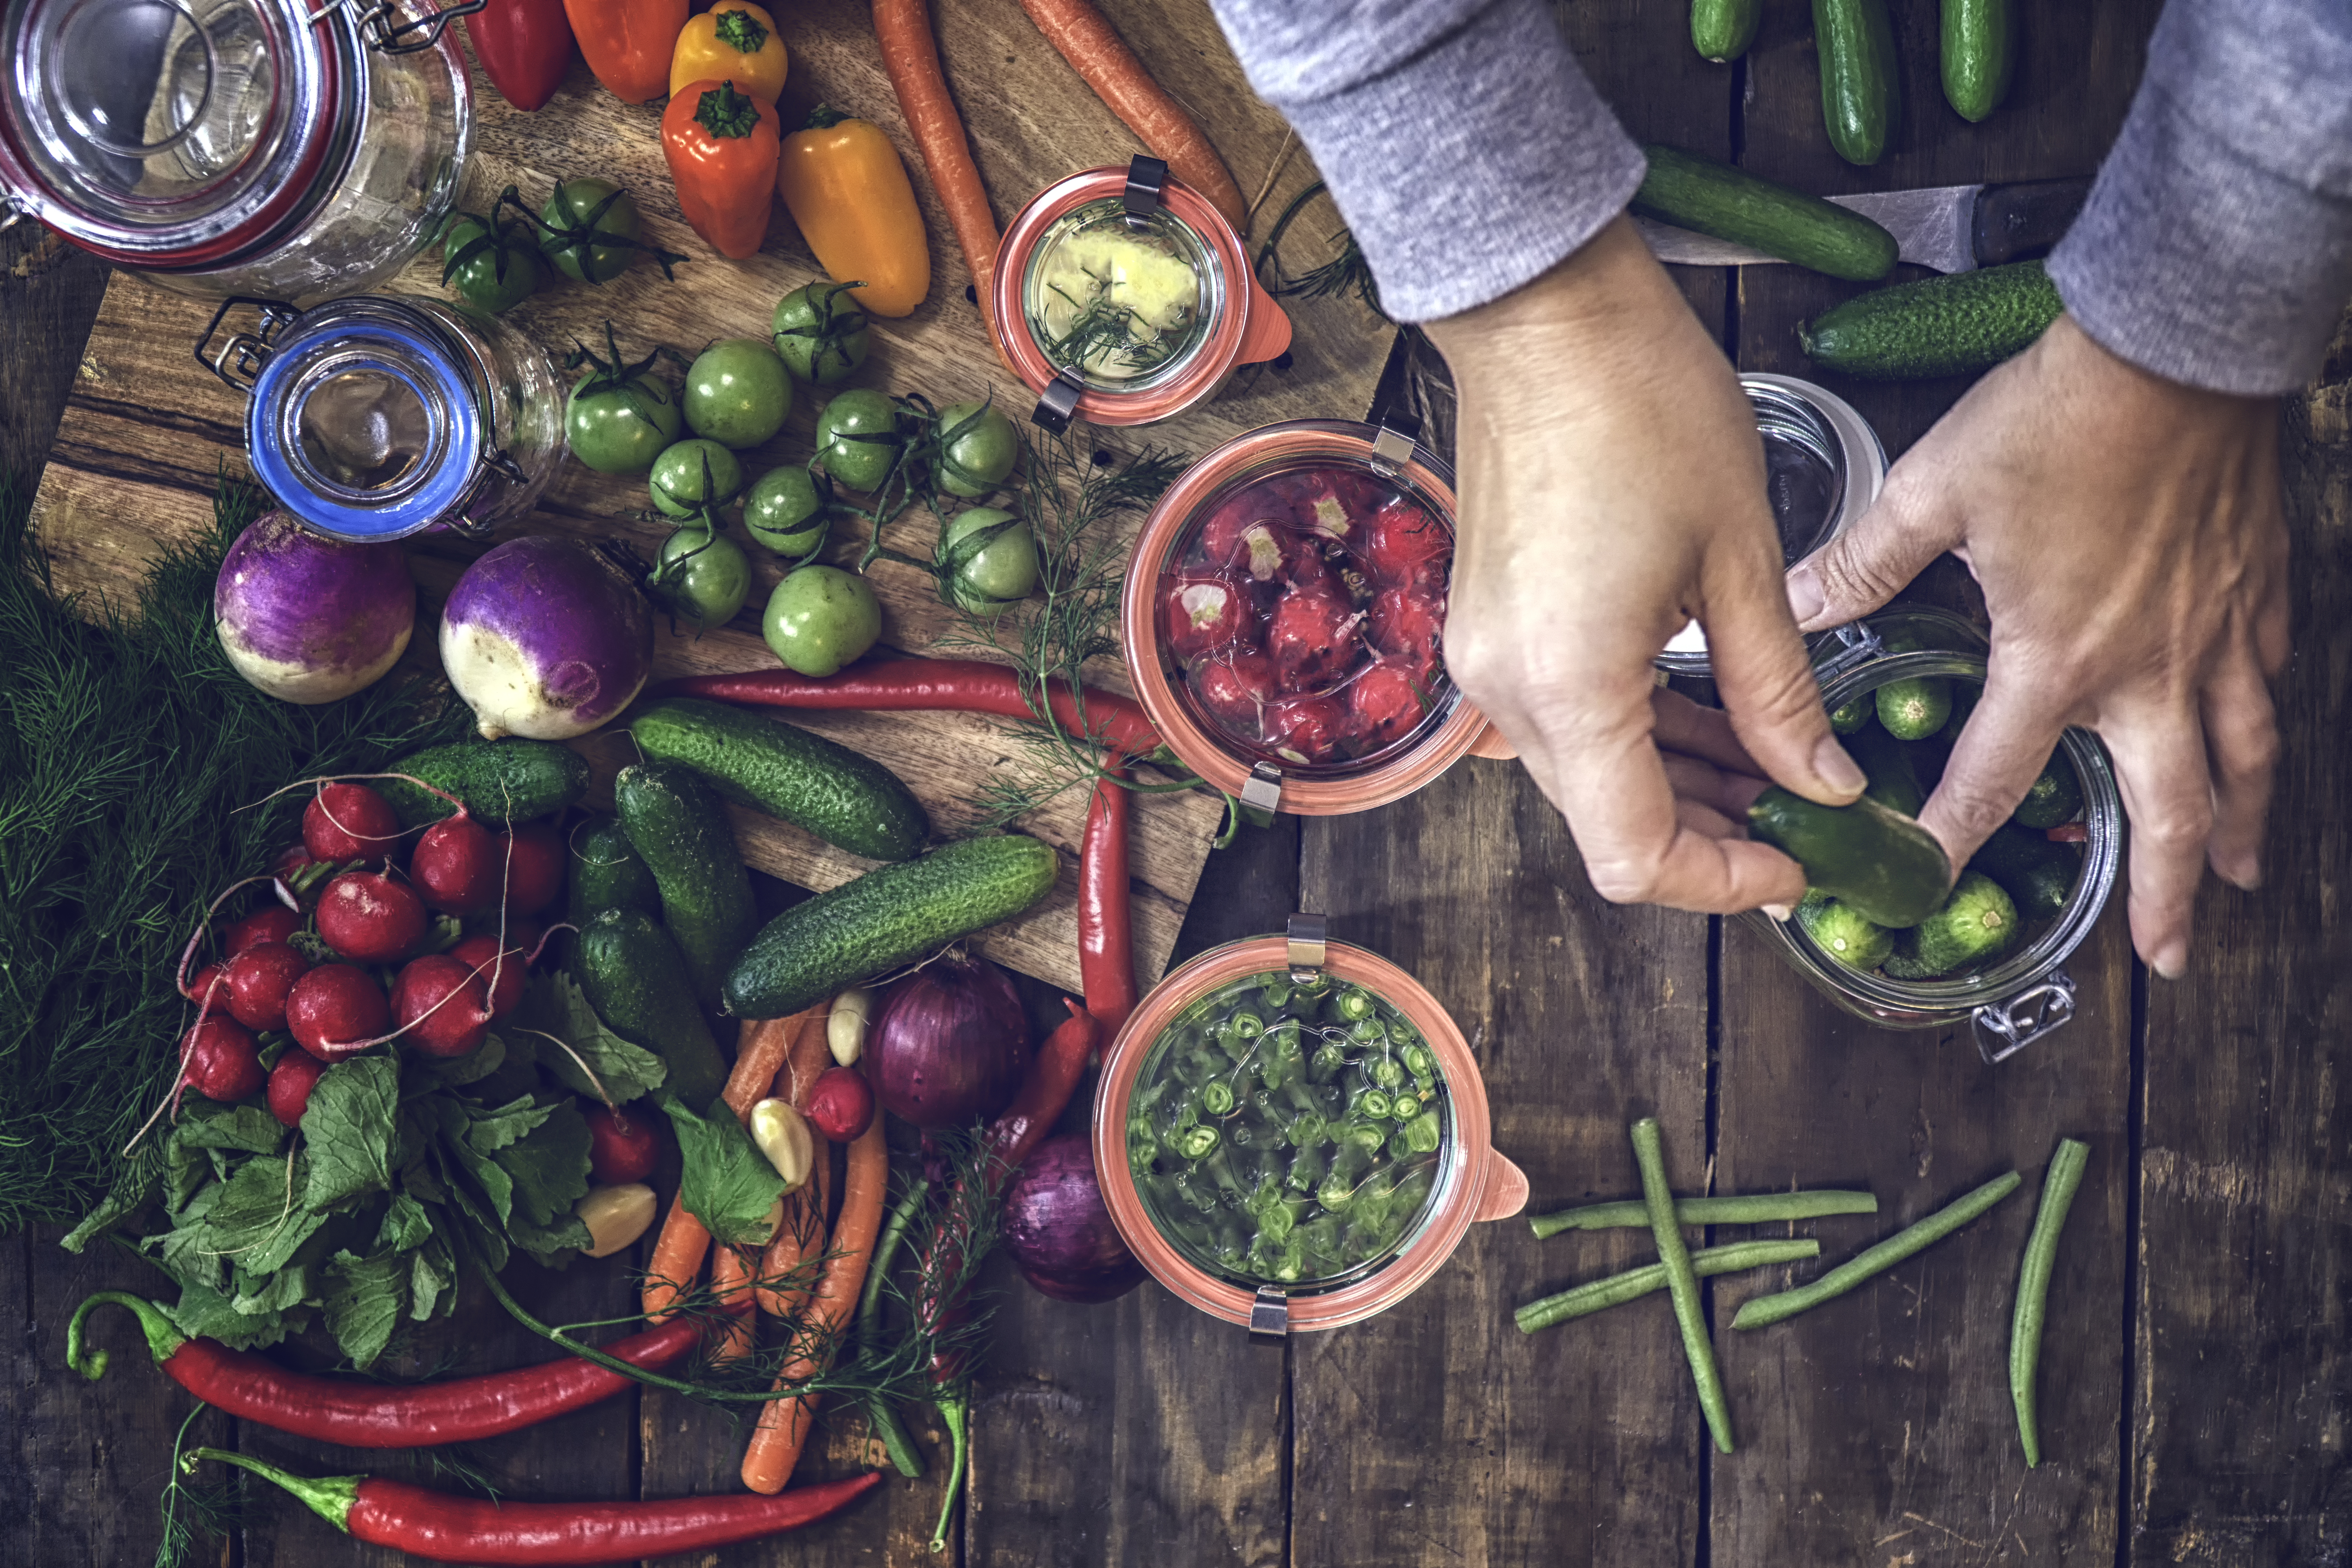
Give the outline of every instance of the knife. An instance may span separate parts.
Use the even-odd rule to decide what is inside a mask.
[[[1889,230],[1898,241],[1898,259],[1950,274],[2003,263],[2048,249],[2062,237],[2091,190],[2090,178],[1970,184],[1831,196],[1827,200],[1869,217]],[[1633,224],[1660,261],[1696,266],[1738,266],[1781,263],[1782,258],[1755,248],[1637,216]]]

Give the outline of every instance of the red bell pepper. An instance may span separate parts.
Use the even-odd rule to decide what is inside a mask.
[[[690,84],[672,97],[662,118],[663,145],[682,211],[697,233],[722,255],[738,260],[759,252],[772,210],[780,143],[778,117],[772,106],[737,89],[731,81],[703,81]]]
[[[516,109],[535,111],[549,100],[568,74],[573,55],[573,32],[562,0],[488,0],[482,10],[461,18],[469,45],[494,88]]]

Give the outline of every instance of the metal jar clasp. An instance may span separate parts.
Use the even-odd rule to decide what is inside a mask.
[[[1973,1035],[1983,1060],[1989,1065],[2001,1062],[2037,1039],[2070,1021],[2075,1011],[2074,984],[2063,971],[2053,971],[2044,982],[2001,1002],[1976,1008],[1971,1016]]]
[[[249,394],[276,346],[276,338],[301,314],[289,302],[257,297],[232,296],[221,301],[194,346],[195,360],[238,394]],[[260,318],[254,331],[232,333],[217,353],[208,353],[213,340],[231,310],[246,304],[256,308]]]

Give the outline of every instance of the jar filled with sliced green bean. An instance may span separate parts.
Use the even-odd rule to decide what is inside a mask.
[[[1394,1258],[1426,1218],[1452,1131],[1451,1102],[1433,1049],[1401,1011],[1370,989],[1320,972],[1302,980],[1281,969],[1233,979],[1184,1007],[1152,1043],[1127,1106],[1126,1143],[1129,1169],[1151,1224],[1191,1264],[1239,1283],[1309,1289],[1359,1277]]]

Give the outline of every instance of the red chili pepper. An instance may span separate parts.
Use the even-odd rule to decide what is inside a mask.
[[[878,1471],[767,1496],[741,1494],[606,1503],[539,1503],[467,1498],[370,1476],[299,1477],[246,1455],[206,1447],[191,1450],[190,1460],[215,1459],[249,1470],[283,1488],[352,1538],[434,1561],[484,1564],[583,1564],[617,1563],[706,1550],[780,1533],[826,1518],[880,1482]]]
[[[2045,831],[2049,841],[2063,843],[2080,843],[2086,842],[2088,835],[2086,824],[2082,822],[2070,822],[2058,825]]]
[[[1013,1100],[992,1123],[987,1132],[992,1178],[1001,1182],[1020,1166],[1061,1117],[1084,1074],[1087,1063],[1108,1029],[1097,1017],[1065,1000],[1072,1016],[1057,1027],[1036,1054]]]
[[[529,112],[541,108],[560,87],[568,73],[573,55],[573,33],[562,0],[488,0],[482,10],[461,18],[473,52],[496,89],[514,107]]]
[[[1100,1025],[1104,1037],[1115,1036],[1139,1003],[1132,947],[1129,843],[1130,810],[1129,792],[1113,778],[1097,781],[1082,838],[1077,912],[1080,970],[1087,1010]]]
[[[854,667],[833,677],[815,679],[781,669],[677,679],[652,689],[647,696],[692,696],[759,706],[831,710],[934,710],[979,712],[1013,719],[1035,718],[1015,673],[1007,667],[978,660],[905,658]],[[1088,688],[1083,716],[1066,682],[1051,683],[1051,707],[1055,721],[1075,737],[1097,742],[1118,758],[1148,756],[1160,748],[1162,741],[1140,705],[1130,699]]]
[[[135,1312],[158,1366],[190,1393],[233,1415],[299,1436],[354,1447],[402,1448],[473,1440],[521,1429],[605,1398],[631,1385],[633,1379],[577,1357],[497,1373],[410,1387],[349,1382],[288,1372],[265,1356],[182,1334],[152,1301],[110,1289],[95,1293],[81,1304],[68,1325],[68,1363],[93,1381],[104,1374],[109,1352],[83,1351],[84,1320],[96,1306],[111,1301]],[[696,1344],[703,1330],[693,1319],[682,1316],[602,1348],[605,1352],[641,1367],[656,1370],[676,1362]]]

